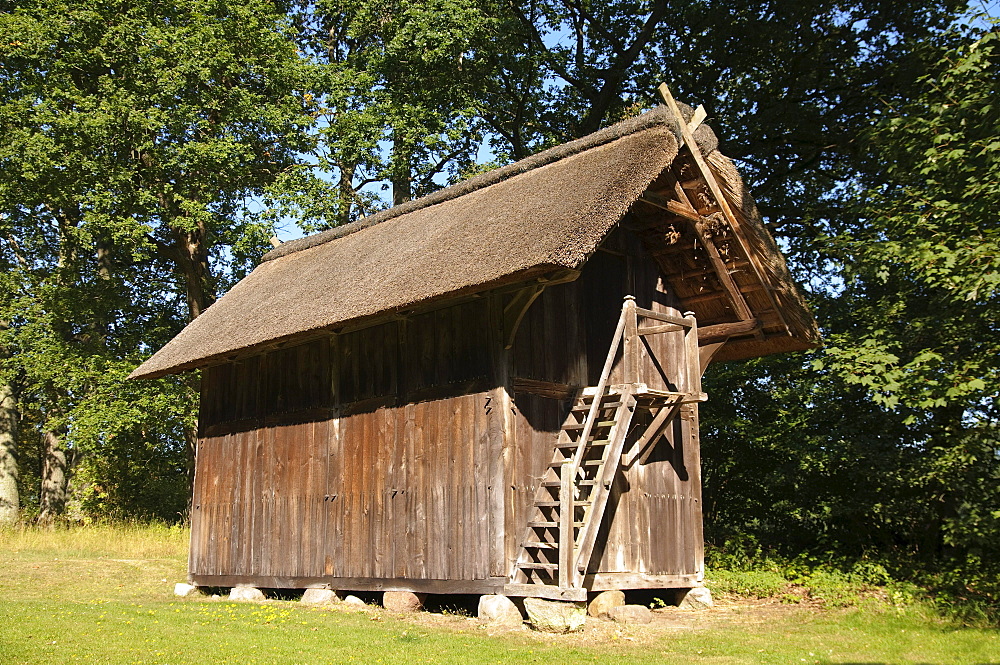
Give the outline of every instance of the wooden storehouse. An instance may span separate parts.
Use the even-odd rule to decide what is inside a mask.
[[[201,369],[202,392],[188,573],[197,585],[503,594],[580,600],[594,590],[698,587],[703,573],[698,404],[706,399],[699,382],[708,363],[814,347],[817,328],[731,162],[718,152],[714,135],[697,113],[673,104],[347,226],[290,242],[269,253],[255,270],[132,374],[138,378]]]

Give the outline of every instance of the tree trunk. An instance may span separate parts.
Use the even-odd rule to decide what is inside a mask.
[[[412,174],[413,146],[396,137],[394,131],[394,140],[390,179],[392,187],[393,207],[411,200],[413,196],[412,185]]]
[[[353,182],[356,169],[355,165],[339,164],[340,175],[338,185],[340,204],[336,217],[336,225],[344,225],[351,222],[351,216],[352,204],[356,197],[356,193]]]
[[[62,437],[59,433],[47,429],[43,436],[43,469],[41,486],[39,523],[46,525],[52,525],[56,517],[63,514],[66,502],[67,459]]]
[[[13,386],[6,384],[0,384],[0,524],[15,524],[19,519],[19,497],[17,484],[18,474],[17,445],[18,412],[17,399]]]

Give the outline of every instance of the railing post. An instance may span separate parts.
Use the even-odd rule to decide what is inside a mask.
[[[700,395],[701,391],[701,370],[698,337],[697,319],[693,312],[689,311],[684,313],[684,318],[691,323],[685,332],[684,340],[685,346],[687,386],[685,392]]]
[[[623,316],[625,320],[623,355],[623,383],[628,384],[635,384],[639,382],[639,348],[640,344],[637,327],[637,313],[634,295],[627,295],[624,300],[623,307]]]
[[[575,579],[574,560],[575,539],[573,529],[574,517],[574,496],[573,487],[574,467],[572,459],[566,459],[560,467],[559,512],[559,540],[558,583],[561,588],[569,588]]]

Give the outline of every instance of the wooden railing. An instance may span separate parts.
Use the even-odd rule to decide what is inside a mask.
[[[625,296],[621,313],[584,425],[572,463],[567,460],[560,468],[560,544],[559,586],[580,586],[582,575],[589,565],[614,479],[622,463],[624,448],[635,403],[635,393],[639,390],[641,336],[681,330],[685,331],[685,365],[682,385],[677,388],[685,392],[700,394],[700,368],[697,362],[698,354],[697,324],[693,313],[688,313],[682,318],[637,307],[634,296]],[[579,538],[573,538],[573,499],[577,492],[575,481],[581,473],[581,465],[608,386],[608,382],[620,347],[622,347],[622,383],[615,421],[602,467],[589,496],[590,504]],[[668,325],[641,330],[638,324],[639,317],[655,320]]]

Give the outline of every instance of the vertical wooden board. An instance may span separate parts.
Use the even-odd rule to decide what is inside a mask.
[[[341,443],[341,421],[339,410],[334,413],[329,425],[328,436],[328,444],[329,448],[327,468],[327,485],[325,499],[325,517],[327,533],[325,541],[326,554],[324,574],[330,576],[343,576],[344,566],[344,511],[345,501],[342,482],[345,464],[343,450]]]
[[[419,365],[421,378],[420,387],[426,387],[438,384],[437,378],[440,368],[437,362],[439,345],[438,344],[437,332],[434,325],[436,313],[432,312],[415,318],[414,327],[418,329],[420,338],[419,349]]]
[[[263,472],[261,477],[263,489],[262,502],[263,519],[260,558],[260,566],[263,575],[278,575],[278,568],[275,559],[276,554],[281,548],[281,501],[283,496],[280,485],[282,476],[279,465],[283,463],[278,452],[280,434],[276,426],[268,426],[262,432],[264,436],[263,445]]]
[[[427,573],[429,578],[448,579],[445,550],[446,543],[445,498],[442,484],[447,477],[446,460],[442,459],[445,452],[440,436],[442,421],[442,403],[438,401],[431,401],[426,404],[428,417],[424,427],[424,445],[427,452],[429,464],[424,478],[427,506],[426,510],[428,527],[426,547],[428,552]],[[444,479],[440,476],[444,472]]]
[[[430,385],[445,385],[451,382],[454,375],[455,353],[454,334],[452,320],[453,308],[443,308],[429,314],[425,324],[431,327],[434,332],[430,336],[434,342],[431,353],[430,365],[433,369]]]
[[[232,434],[220,438],[222,450],[222,455],[226,461],[220,472],[219,484],[215,496],[214,507],[216,511],[214,531],[216,535],[215,543],[217,555],[216,559],[218,572],[232,570],[231,545],[234,526],[232,522],[232,509],[234,498],[233,486],[235,482],[232,466]]]
[[[272,495],[270,529],[271,533],[266,554],[267,568],[270,575],[281,575],[281,558],[285,548],[285,541],[287,530],[285,515],[287,499],[287,488],[286,481],[288,465],[288,460],[283,454],[283,432],[281,428],[274,426],[268,428],[268,456],[271,473],[271,491]]]
[[[385,577],[393,577],[396,570],[395,560],[396,534],[396,519],[406,519],[401,513],[400,506],[401,481],[399,451],[399,432],[397,426],[396,407],[383,408],[383,418],[385,423],[386,437],[382,443],[388,471],[386,475],[385,514],[383,525],[383,535],[386,553],[384,567]]]
[[[251,505],[250,510],[251,530],[247,538],[250,548],[250,567],[252,574],[259,575],[262,571],[261,551],[267,547],[268,534],[264,525],[265,515],[265,498],[266,482],[264,464],[264,458],[267,434],[266,429],[254,429],[248,453],[248,463],[253,471],[253,477],[251,481],[250,496]]]
[[[326,483],[327,445],[327,437],[328,421],[315,421],[307,424],[310,447],[308,491],[305,504],[306,520],[311,526],[312,536],[304,542],[304,568],[306,576],[314,577],[323,576],[324,564],[325,521],[322,506]]]
[[[253,436],[253,430],[235,433],[231,436],[233,458],[232,473],[234,481],[233,519],[234,529],[232,543],[232,555],[235,574],[245,575],[250,573],[250,551],[248,540],[252,530],[252,504],[251,493],[253,474],[253,468],[248,464],[249,450],[248,439]]]
[[[385,371],[381,394],[398,396],[400,392],[399,374],[400,370],[400,335],[399,330],[400,322],[393,322],[385,325],[386,332],[383,345],[383,351],[385,358]]]
[[[385,454],[387,433],[384,408],[380,408],[368,415],[371,425],[369,447],[371,454],[366,472],[371,475],[373,483],[370,489],[371,512],[369,518],[370,541],[371,545],[370,556],[373,577],[386,577],[388,572],[386,564],[386,547],[390,544],[385,537],[390,513],[387,507],[388,492],[391,486],[388,481],[391,470]]]
[[[449,446],[452,450],[452,481],[449,486],[455,491],[454,529],[451,556],[453,563],[453,576],[459,579],[474,579],[476,546],[471,541],[476,509],[472,503],[471,490],[477,481],[471,462],[471,447],[474,437],[470,429],[474,395],[465,395],[451,399],[456,408],[453,419]]]
[[[489,562],[488,575],[494,577],[502,577],[508,574],[507,554],[505,548],[506,539],[509,528],[507,510],[505,503],[508,469],[512,465],[509,446],[513,445],[513,433],[508,433],[504,425],[505,407],[505,390],[503,386],[490,390],[486,395],[489,400],[488,404],[484,402],[481,411],[482,421],[479,436],[478,449],[485,459],[486,475],[486,498],[483,503],[487,508],[486,534],[489,550]]]
[[[280,426],[271,427],[272,466],[274,473],[274,482],[273,489],[275,497],[272,518],[273,540],[269,558],[269,570],[272,575],[281,575],[286,574],[294,553],[294,544],[290,542],[289,507],[291,495],[290,478],[294,460],[288,458],[286,441],[287,429]]]
[[[427,475],[427,465],[426,450],[423,446],[423,426],[426,405],[422,403],[409,403],[405,405],[406,421],[406,429],[404,435],[406,445],[407,457],[410,462],[410,471],[407,488],[408,494],[407,544],[409,555],[407,561],[409,578],[426,578],[426,538],[427,528],[426,497],[423,478]]]
[[[394,433],[392,445],[394,463],[391,484],[395,492],[391,499],[391,505],[389,531],[392,541],[391,578],[405,578],[407,574],[407,563],[409,556],[409,548],[407,540],[407,522],[411,519],[410,508],[410,488],[409,470],[410,460],[407,455],[407,426],[405,406],[397,406],[389,410],[389,415],[392,419],[392,426]]]
[[[304,574],[305,568],[304,556],[306,549],[305,544],[313,535],[314,525],[305,518],[305,508],[308,497],[309,469],[311,464],[312,442],[308,440],[308,434],[312,424],[307,422],[287,425],[283,428],[285,436],[286,456],[289,461],[289,473],[286,479],[289,505],[286,521],[290,528],[286,542],[291,552],[291,557],[286,574],[299,576]]]
[[[356,576],[354,553],[357,548],[355,527],[359,510],[357,484],[361,480],[358,476],[358,457],[361,452],[357,445],[355,430],[358,426],[355,414],[342,416],[340,426],[341,448],[340,494],[337,500],[342,502],[340,511],[342,531],[340,567],[338,571],[339,576],[347,577]]]
[[[488,421],[484,405],[489,393],[478,393],[469,405],[472,413],[471,436],[470,442],[472,477],[474,481],[471,498],[474,522],[471,535],[472,542],[476,552],[476,561],[473,573],[477,579],[492,576],[494,547],[496,543],[489,528],[492,520],[491,511],[495,509],[491,490],[495,471],[489,463]]]
[[[690,427],[686,450],[688,467],[690,471],[690,479],[687,484],[687,494],[689,498],[689,505],[686,513],[690,522],[689,534],[692,542],[691,549],[692,559],[690,563],[693,568],[692,572],[703,575],[704,571],[704,546],[700,452],[700,437],[698,405],[693,405],[693,416]]]
[[[367,413],[352,413],[350,417],[351,425],[348,431],[351,450],[351,475],[350,486],[352,511],[349,526],[350,533],[348,537],[349,541],[350,554],[348,571],[350,576],[365,577],[370,574],[370,562],[368,558],[371,546],[370,535],[370,507],[369,494],[371,486],[371,479],[367,471],[370,460],[369,440],[370,434],[370,422]]]
[[[214,437],[203,437],[199,439],[192,499],[191,524],[191,538],[189,548],[188,566],[190,574],[205,574],[208,557],[208,539],[212,526],[208,518],[207,508],[212,480],[212,463],[215,450]]]

